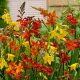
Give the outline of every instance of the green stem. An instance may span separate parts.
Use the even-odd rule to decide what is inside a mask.
[[[2,75],[3,80],[7,80],[5,78],[5,72],[4,74],[5,68],[4,70],[3,68],[2,73],[3,77]]]
[[[75,40],[76,38],[76,30],[75,32]]]
[[[63,76],[64,74],[64,62],[63,64]]]

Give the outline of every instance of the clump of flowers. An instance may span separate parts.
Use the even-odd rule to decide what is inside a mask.
[[[4,15],[3,13],[2,18],[7,24],[6,28],[4,30],[0,30],[0,80],[79,80],[80,78],[80,38],[80,31],[79,33],[80,27],[79,27],[80,25],[78,15],[80,15],[79,13],[74,16],[74,13],[75,11],[72,12],[72,8],[70,11],[70,7],[66,12],[68,12],[63,15],[59,17],[57,16],[55,11],[49,12],[48,11],[41,8],[32,7],[35,9],[39,11],[43,15],[46,20],[37,19],[34,17],[29,17],[23,18],[23,14],[26,12],[24,11],[25,1],[21,6],[19,11],[20,13],[20,15],[18,15],[19,19],[14,22],[13,22],[9,13],[5,10]],[[64,15],[64,19],[62,18]]]

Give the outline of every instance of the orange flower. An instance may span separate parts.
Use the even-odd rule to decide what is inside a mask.
[[[45,17],[50,15],[49,14],[48,11],[42,8],[31,7],[33,8],[41,12],[39,13],[41,14]]]
[[[42,47],[45,51],[47,48],[47,41],[45,40],[44,42],[40,43],[39,47],[40,46],[41,49]]]
[[[9,68],[6,69],[5,73],[11,75],[9,76],[13,77],[15,73],[15,66],[16,66],[15,62],[11,62],[9,65]]]
[[[13,46],[13,50],[15,51],[19,51],[21,46],[21,44],[20,44],[16,46]]]
[[[12,41],[11,40],[9,44],[11,48],[15,45],[15,41],[13,40]]]
[[[31,49],[32,57],[36,56],[40,53],[36,50],[38,49],[32,48]]]
[[[49,15],[48,11],[41,8],[40,7],[41,12],[40,15],[41,13],[44,17]]]
[[[56,20],[54,19],[58,18],[58,17],[55,12],[54,10],[53,12],[49,13],[49,18],[48,16],[47,24],[52,25],[56,23]]]
[[[20,80],[21,76],[21,72],[25,71],[23,69],[22,63],[20,62],[17,66],[15,62],[11,62],[8,69],[6,69],[6,74],[9,74],[12,78],[15,77],[16,77],[16,80]]]
[[[24,72],[23,67],[21,61],[17,66],[16,64],[15,70],[16,68],[15,73],[16,80],[20,80],[21,76],[21,72]]]
[[[21,36],[20,32],[18,32],[14,31],[13,35],[14,35],[18,38]]]
[[[78,45],[75,40],[68,40],[66,44],[65,45],[67,48],[67,50],[75,50],[76,47],[77,49]]]
[[[18,66],[17,64],[15,68],[16,68],[16,74],[17,74],[24,71],[23,68],[22,64],[20,62]]]
[[[40,47],[39,46],[39,42],[37,40],[36,42],[32,40],[31,41],[31,46],[35,47],[36,48]]]
[[[1,37],[2,42],[5,42],[6,41],[8,37],[4,35]]]

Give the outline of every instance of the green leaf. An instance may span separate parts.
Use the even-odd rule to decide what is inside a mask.
[[[61,20],[57,18],[56,21],[58,23],[62,23],[62,20]]]
[[[58,57],[56,57],[55,60],[56,63],[60,63],[60,58]]]
[[[48,31],[45,25],[42,25],[41,29],[40,30],[40,34],[44,34],[48,33]]]
[[[80,28],[78,27],[76,27],[76,32],[79,36],[80,34]]]

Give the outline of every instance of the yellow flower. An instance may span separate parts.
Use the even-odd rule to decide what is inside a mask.
[[[29,41],[27,41],[22,44],[27,48],[29,45]]]
[[[17,31],[19,31],[19,27],[18,26],[14,26],[14,30]]]
[[[49,52],[54,54],[55,53],[57,52],[57,48],[53,46],[48,46]]]
[[[50,55],[47,53],[45,53],[45,56],[43,58],[45,64],[48,63],[49,63],[50,66],[52,64],[50,63],[54,60],[53,59],[52,55]]]
[[[13,61],[13,60],[15,56],[12,54],[8,54],[8,56],[7,60],[9,61]]]
[[[78,63],[75,63],[71,65],[70,68],[72,70],[76,71],[76,66],[77,68]]]
[[[5,12],[2,16],[2,18],[7,24],[11,23],[12,19],[11,21],[11,16],[10,15],[6,10]]]
[[[56,38],[60,41],[61,40],[66,41],[65,36],[66,38],[67,32],[63,29],[62,29],[57,26],[56,27],[52,32],[50,32],[52,39],[54,36],[55,40]]]
[[[19,22],[14,22],[10,23],[13,25],[15,31],[18,31],[19,29]]]
[[[4,67],[8,67],[7,63],[3,57],[1,58],[0,59],[0,69],[3,69]]]

